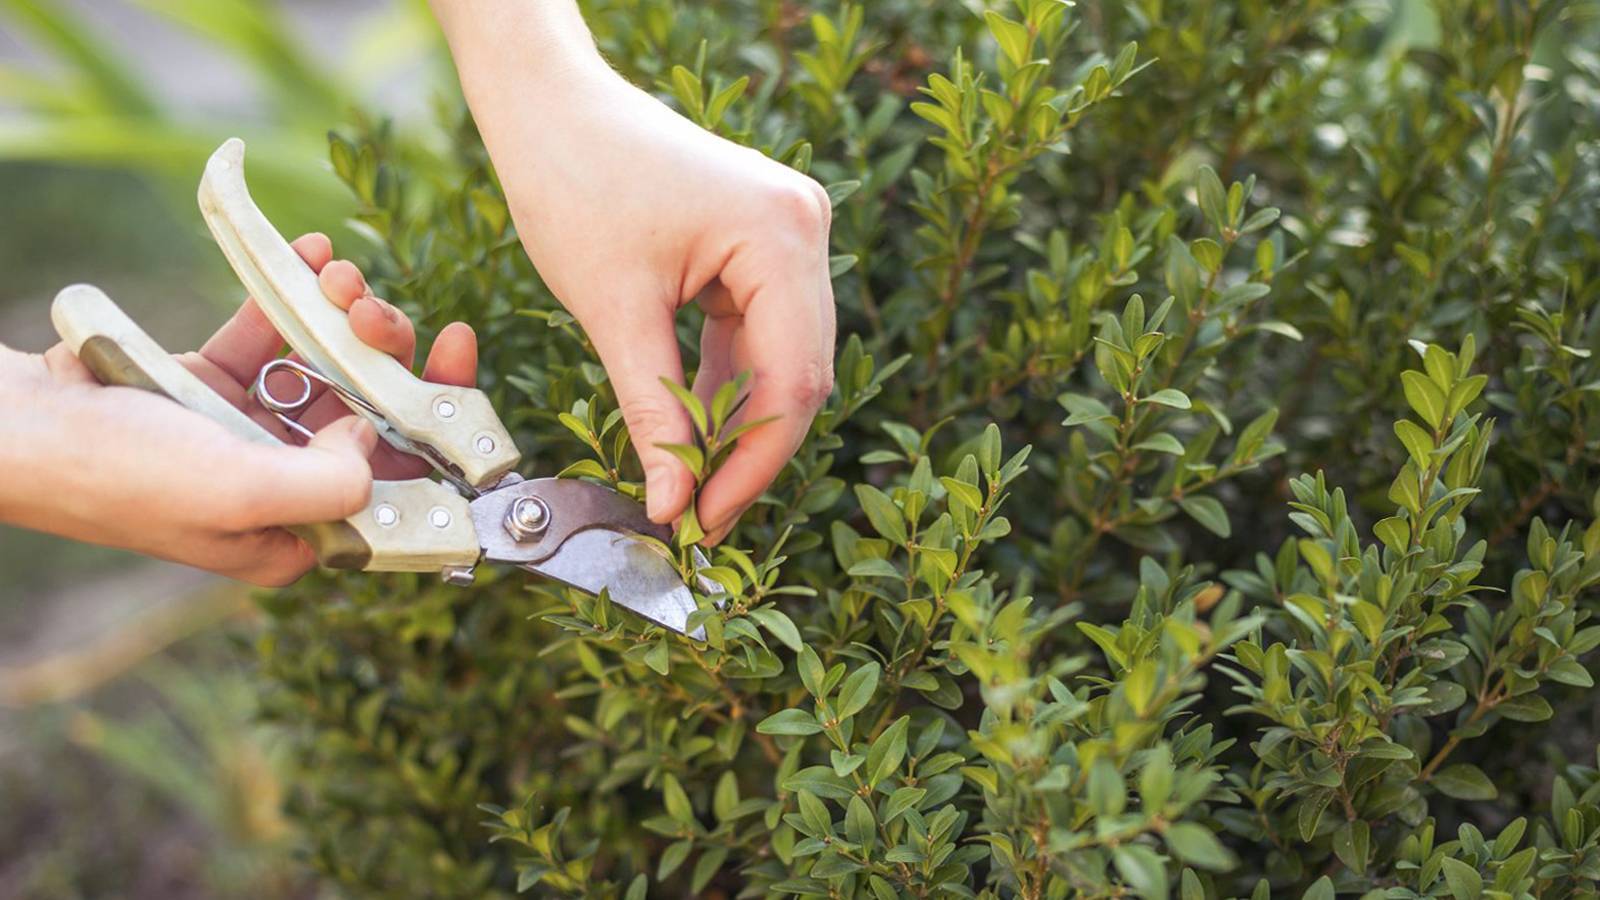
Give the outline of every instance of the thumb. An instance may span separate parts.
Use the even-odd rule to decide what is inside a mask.
[[[647,516],[658,524],[670,523],[685,511],[692,493],[694,477],[685,464],[659,445],[692,443],[692,429],[687,413],[662,382],[662,378],[681,384],[683,369],[670,305],[642,301],[617,310],[603,327],[587,329],[611,380],[632,441],[645,472]]]
[[[305,447],[260,447],[263,458],[256,461],[257,471],[264,474],[256,482],[269,488],[259,493],[250,518],[256,528],[335,521],[351,516],[365,507],[371,495],[372,475],[368,459],[376,445],[378,435],[369,421],[351,414],[320,429]]]

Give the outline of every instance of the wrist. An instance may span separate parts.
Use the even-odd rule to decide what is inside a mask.
[[[562,104],[595,79],[616,77],[602,58],[574,0],[430,0],[445,35],[464,90],[476,117],[495,119],[503,109],[548,109]]]

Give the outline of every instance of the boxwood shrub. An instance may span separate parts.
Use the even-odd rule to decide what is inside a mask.
[[[264,710],[296,749],[290,804],[306,858],[344,893],[359,896],[1245,897],[1593,897],[1600,872],[1600,725],[1588,652],[1599,644],[1600,495],[1600,36],[1594,4],[1540,0],[970,2],[592,0],[587,13],[612,64],[705,127],[813,174],[834,199],[833,264],[842,333],[835,391],[794,461],[711,560],[721,606],[703,605],[704,646],[641,624],[606,602],[488,566],[466,590],[415,576],[320,575],[264,600],[269,625],[255,637]],[[332,165],[358,198],[375,282],[430,329],[463,317],[483,336],[483,381],[526,452],[525,472],[597,479],[637,494],[640,480],[603,369],[521,251],[481,144],[456,104],[449,153],[422,163],[366,118],[332,138]],[[684,350],[692,358],[697,311],[682,314]]]

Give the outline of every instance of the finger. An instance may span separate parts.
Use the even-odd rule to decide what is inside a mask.
[[[251,402],[246,388],[238,383],[232,376],[196,351],[177,355],[178,362],[229,403],[239,409],[278,440],[288,443],[294,443],[286,426],[272,413],[257,403]]]
[[[64,384],[99,385],[98,379],[64,343],[58,343],[45,351],[44,360],[47,368],[54,378]]]
[[[700,344],[700,359],[693,387],[694,393],[709,410],[716,392],[720,386],[732,378],[735,373],[733,368],[734,340],[739,329],[739,319],[735,317],[718,317],[708,316],[703,325]]]
[[[239,465],[253,476],[235,501],[234,531],[247,531],[259,528],[341,520],[363,509],[371,495],[371,470],[367,460],[378,439],[371,423],[353,415],[320,431],[306,447],[270,447],[252,444]]]
[[[433,344],[424,369],[423,380],[433,383],[472,387],[476,384],[477,358],[477,339],[471,327],[460,321],[445,327]],[[419,477],[428,473],[432,468],[426,461],[385,444],[380,444],[372,458],[374,477],[380,480],[394,480]]]
[[[684,463],[658,445],[692,442],[691,422],[679,402],[660,382],[663,378],[682,383],[682,363],[673,322],[673,308],[668,304],[648,301],[626,305],[608,322],[581,322],[595,345],[613,385],[632,440],[645,471],[648,517],[658,523],[670,523],[681,515],[693,493],[694,477]]]
[[[416,340],[413,325],[409,318],[387,301],[369,295],[356,299],[349,308],[348,319],[352,330],[362,342],[393,357],[409,370],[413,362]]]
[[[439,334],[429,352],[422,378],[428,382],[466,387],[474,387],[477,381],[478,347],[476,335],[472,328],[464,322],[455,322],[446,326]]]
[[[429,382],[471,387],[476,383],[477,359],[477,343],[475,334],[468,324],[457,322],[447,326],[440,334],[429,355],[423,378]],[[385,444],[378,447],[372,459],[374,477],[383,480],[410,478],[426,474],[431,468],[426,462]],[[313,431],[349,414],[350,410],[338,396],[329,392],[318,397],[297,419],[302,426]]]
[[[388,302],[375,297],[359,268],[347,260],[338,260],[330,263],[320,272],[319,281],[325,295],[331,302],[348,312],[351,328],[363,342],[392,356],[409,368],[412,362],[415,348],[415,333],[410,319]]]
[[[358,266],[348,260],[341,259],[330,262],[318,272],[318,281],[325,296],[341,309],[348,310],[357,299],[370,294],[370,288]]]
[[[247,299],[234,314],[205,344],[199,352],[229,374],[238,384],[249,386],[261,368],[281,353],[284,342],[254,299]],[[319,233],[309,233],[290,244],[314,271],[321,271],[331,259],[331,243],[327,237]]]
[[[242,563],[224,575],[259,586],[273,588],[286,586],[297,580],[317,564],[316,554],[309,544],[287,531],[279,528],[270,528],[238,538],[240,545],[236,551]]]
[[[796,451],[832,387],[832,297],[825,283],[810,273],[795,273],[795,277],[770,278],[754,291],[746,308],[742,341],[750,349],[753,371],[750,398],[743,411],[746,421],[773,420],[742,435],[726,462],[701,491],[698,514],[709,535],[723,533],[768,487]],[[784,352],[773,352],[774,348],[789,348]]]

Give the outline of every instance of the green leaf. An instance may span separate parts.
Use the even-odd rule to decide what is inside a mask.
[[[869,662],[855,670],[844,682],[839,691],[837,716],[841,719],[847,718],[858,712],[866,706],[876,692],[882,668],[877,662]]]
[[[708,433],[708,420],[706,411],[699,397],[686,387],[671,379],[662,376],[659,380],[678,401],[691,418],[699,434],[704,435]]]
[[[1164,900],[1168,897],[1168,881],[1165,865],[1161,857],[1148,847],[1141,844],[1124,844],[1113,849],[1113,862],[1122,879],[1142,897]]]
[[[783,612],[773,607],[763,607],[749,610],[747,614],[786,646],[798,653],[804,646],[800,633],[791,619]]]
[[[1183,511],[1208,530],[1220,537],[1227,538],[1231,535],[1231,527],[1228,515],[1220,502],[1213,498],[1204,496],[1188,496],[1180,499],[1179,504]]]
[[[664,633],[644,655],[643,659],[647,666],[659,674],[664,676],[668,674],[670,669],[670,647]]]
[[[1457,763],[1439,770],[1432,777],[1431,782],[1441,793],[1453,798],[1467,800],[1494,800],[1498,793],[1494,785],[1486,775],[1476,766],[1468,763]]]
[[[1358,820],[1343,822],[1334,834],[1332,844],[1336,855],[1352,872],[1365,873],[1368,864],[1370,848],[1370,830],[1366,821]]]
[[[1430,465],[1432,452],[1436,446],[1432,436],[1414,422],[1408,419],[1395,422],[1394,431],[1406,448],[1412,459],[1420,468],[1426,468]]]
[[[656,876],[657,880],[664,880],[672,875],[686,860],[694,844],[693,839],[685,839],[671,844],[662,854],[659,862]]]
[[[1446,857],[1441,860],[1442,868],[1446,883],[1455,900],[1477,900],[1483,896],[1483,880],[1476,868],[1458,859]]]
[[[823,730],[813,714],[802,710],[790,709],[775,713],[757,724],[756,729],[759,733],[773,735],[807,735],[819,733]]]
[[[1185,862],[1208,870],[1222,872],[1232,869],[1237,863],[1235,856],[1217,839],[1210,829],[1193,822],[1178,822],[1170,826],[1163,835],[1168,845],[1176,856]]]
[[[852,795],[847,806],[845,821],[845,832],[849,841],[869,850],[875,841],[876,825],[871,809],[859,795]]]
[[[1506,699],[1495,706],[1495,711],[1507,719],[1520,722],[1538,722],[1550,719],[1553,715],[1553,710],[1548,701],[1538,694],[1530,693]]]
[[[871,557],[852,564],[847,573],[853,578],[882,577],[900,579],[904,577],[904,573],[887,560],[875,557]]]
[[[985,19],[991,32],[1008,60],[1015,66],[1021,66],[1028,60],[1029,50],[1032,40],[1026,26],[1019,22],[1013,21],[994,11],[990,10],[985,12]]]
[[[1190,398],[1183,392],[1172,388],[1164,388],[1146,397],[1141,398],[1139,402],[1156,404],[1180,410],[1186,410],[1191,409],[1192,405]]]
[[[907,537],[904,515],[899,507],[885,494],[875,487],[865,484],[857,484],[854,489],[863,510],[877,533],[890,540],[893,544],[902,545],[906,543]]]
[[[706,886],[722,867],[729,855],[729,848],[724,846],[712,846],[703,852],[693,871],[690,887],[690,894],[697,896],[702,896]]]
[[[874,787],[897,771],[905,756],[907,744],[907,732],[910,720],[909,716],[902,716],[881,733],[872,743],[869,750],[866,768],[869,785]]]
[[[685,824],[692,824],[695,820],[693,809],[690,801],[677,778],[669,772],[662,775],[662,787],[664,806],[668,815]]]
[[[891,794],[884,807],[883,820],[885,825],[889,824],[906,811],[915,808],[927,793],[926,789],[918,787],[902,787],[897,789]]]
[[[1127,798],[1126,786],[1115,766],[1108,759],[1100,758],[1090,770],[1087,787],[1089,804],[1098,816],[1107,817],[1119,815],[1125,807]]]
[[[836,208],[859,189],[863,183],[859,180],[846,180],[828,184],[825,189],[829,197],[830,205]]]
[[[1198,203],[1205,218],[1220,233],[1231,224],[1227,214],[1227,203],[1225,190],[1215,171],[1207,164],[1198,169],[1197,191]]]
[[[1182,456],[1185,452],[1185,447],[1178,439],[1169,433],[1161,432],[1134,445],[1132,449],[1145,450],[1170,454],[1176,456]]]
[[[1407,370],[1401,376],[1405,395],[1413,410],[1431,427],[1436,431],[1440,428],[1445,412],[1446,398],[1442,390],[1423,374],[1414,370]]]
[[[697,478],[702,477],[706,474],[706,459],[704,453],[699,447],[692,445],[660,442],[654,445],[659,449],[667,451],[682,462]]]
[[[1332,881],[1328,876],[1324,875],[1311,885],[1302,896],[1301,900],[1335,900],[1336,893]]]

